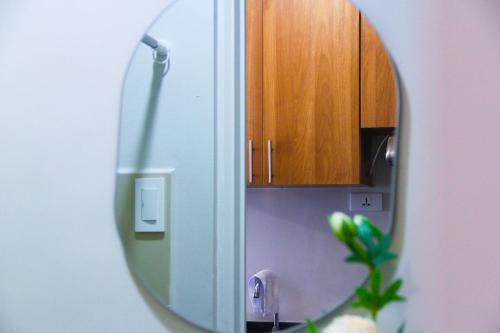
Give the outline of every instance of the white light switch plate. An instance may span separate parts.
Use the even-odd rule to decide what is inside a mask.
[[[350,211],[358,212],[367,211],[383,211],[382,193],[370,192],[366,193],[350,193]]]
[[[152,178],[135,178],[135,202],[134,206],[135,224],[135,232],[165,232],[165,212],[166,206],[165,193],[166,189],[165,182],[165,178],[159,177]]]

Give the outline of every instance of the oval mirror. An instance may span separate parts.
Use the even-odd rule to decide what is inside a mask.
[[[172,2],[145,33],[131,59],[123,87],[115,205],[117,224],[131,272],[162,305],[197,326],[220,332],[267,332],[300,327],[307,318],[316,319],[340,309],[348,309],[356,287],[366,282],[368,275],[364,266],[344,262],[350,251],[331,232],[327,217],[334,211],[367,216],[384,234],[390,235],[393,225],[392,194],[394,190],[399,96],[396,75],[389,55],[368,20],[347,0],[246,0],[245,52],[228,50],[217,33],[219,16],[215,1],[178,0]],[[221,74],[225,54],[240,54],[244,64],[246,111],[220,106],[222,86],[235,83]],[[239,192],[244,193],[246,218],[240,220],[236,216]],[[246,120],[246,131],[237,130],[237,115]],[[223,147],[240,147],[241,155],[228,153]],[[246,179],[238,183],[238,173]],[[235,192],[224,191],[229,187],[236,188]]]

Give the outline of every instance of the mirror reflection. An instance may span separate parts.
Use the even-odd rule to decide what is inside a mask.
[[[171,3],[145,34],[132,57],[123,86],[119,157],[116,182],[115,209],[118,228],[130,268],[141,284],[165,307],[198,326],[221,332],[266,332],[286,330],[348,306],[356,287],[367,281],[367,269],[343,261],[349,252],[332,234],[326,218],[334,211],[365,215],[384,233],[390,234],[393,226],[391,194],[397,157],[398,86],[390,57],[369,21],[347,0],[246,0],[246,126],[244,171],[246,183],[245,197],[246,219],[241,228],[245,233],[245,254],[238,252],[239,234],[226,232],[235,221],[227,221],[218,205],[221,164],[217,150],[228,138],[220,136],[223,111],[217,108],[217,42],[215,28],[214,1],[179,0]],[[244,261],[245,275],[235,267]]]
[[[316,318],[339,307],[351,297],[355,288],[367,278],[366,269],[343,262],[349,251],[332,237],[326,218],[333,211],[366,215],[386,234],[391,228],[390,199],[392,166],[395,156],[394,136],[397,118],[397,94],[396,81],[389,55],[368,20],[347,0],[267,0],[247,2],[247,169],[246,271],[247,275],[247,332],[259,332],[283,329],[304,323],[305,318]]]
[[[118,227],[130,268],[138,279],[160,303],[197,325],[213,329],[217,328],[216,311],[217,260],[216,255],[216,167],[215,89],[214,59],[215,47],[213,1],[178,0],[171,3],[148,30],[132,56],[123,86],[115,209]]]

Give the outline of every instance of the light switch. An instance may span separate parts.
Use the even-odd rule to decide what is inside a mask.
[[[165,212],[166,208],[165,191],[165,178],[159,177],[153,177],[149,178],[135,178],[135,203],[134,207],[135,211],[135,232],[165,232]]]
[[[158,221],[158,189],[141,189],[141,219],[144,221]]]

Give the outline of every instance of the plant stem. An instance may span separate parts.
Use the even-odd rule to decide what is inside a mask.
[[[372,320],[376,322],[379,308],[378,307],[378,301],[380,298],[379,290],[374,289],[371,283],[370,282],[369,287],[370,291],[372,294],[374,298],[374,302],[370,311]],[[369,266],[370,278],[374,273],[376,269],[374,265],[369,265],[368,268]]]
[[[372,320],[376,322],[377,318],[377,310],[374,308],[372,308],[371,311],[371,316]]]

